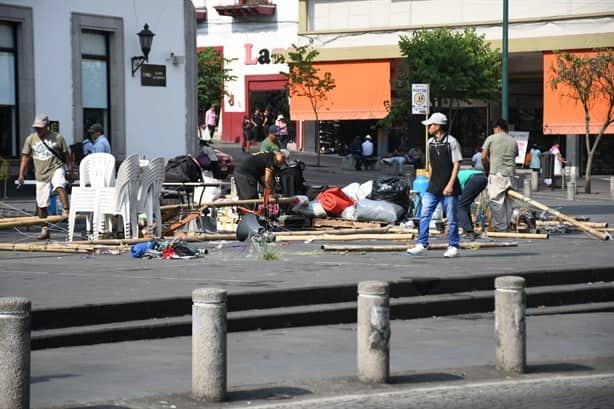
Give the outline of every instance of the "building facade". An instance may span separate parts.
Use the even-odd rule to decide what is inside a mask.
[[[242,121],[245,116],[251,116],[257,108],[262,112],[268,107],[273,120],[280,114],[289,117],[288,94],[286,89],[287,79],[279,73],[286,69],[286,65],[273,63],[272,54],[288,49],[297,41],[298,25],[298,3],[294,1],[238,0],[193,0],[197,10],[200,14],[197,32],[197,48],[214,47],[227,59],[232,61],[227,66],[238,80],[225,83],[227,93],[221,105],[220,122],[216,137],[224,141],[238,142],[242,140]],[[290,127],[292,138],[296,135],[295,123],[291,120]],[[301,148],[301,141],[295,141],[293,147]],[[205,120],[201,116],[200,123]]]
[[[328,111],[327,115],[341,121],[372,120],[381,119],[386,113],[376,107],[384,105],[384,99],[379,93],[383,88],[392,98],[390,82],[401,56],[398,45],[399,35],[410,35],[420,28],[447,27],[454,29],[475,28],[494,48],[502,49],[502,2],[466,0],[352,0],[345,1],[323,0],[299,0],[299,44],[312,44],[320,53],[320,66],[332,73],[334,78],[343,78],[345,72],[363,71],[367,74],[351,81],[340,80],[335,91],[335,98],[342,101]],[[580,52],[595,48],[614,47],[614,0],[567,0],[554,2],[543,0],[515,0],[509,2],[509,120],[515,130],[530,131],[529,143],[538,143],[544,150],[554,141],[562,141],[572,162],[582,165],[583,147],[578,136],[578,124],[562,123],[558,117],[544,116],[544,105],[559,100],[548,97],[549,87],[544,79],[544,73],[550,69],[548,55],[557,50]],[[470,106],[464,107],[453,132],[462,142],[466,155],[491,131],[491,125],[500,115],[500,103],[487,104],[476,101]],[[412,118],[410,128],[402,131],[410,134],[410,144],[420,144],[424,130],[420,128],[419,118]],[[601,165],[614,161],[614,138],[610,136],[603,141]],[[378,142],[380,154],[397,142],[384,135]],[[357,89],[369,97],[361,99],[354,98]],[[607,132],[614,133],[614,128],[610,127]],[[383,63],[388,69],[379,67]]]
[[[194,8],[190,0],[68,0],[59,2],[39,0],[0,0],[0,157],[19,158],[25,138],[32,132],[31,125],[36,112],[45,112],[69,144],[82,141],[91,123],[101,123],[111,144],[113,154],[120,160],[127,155],[135,153],[151,158],[158,156],[169,157],[192,151],[197,145],[196,93],[196,22]],[[154,35],[147,61],[143,61],[139,35],[146,26]],[[134,70],[140,61],[145,63]]]

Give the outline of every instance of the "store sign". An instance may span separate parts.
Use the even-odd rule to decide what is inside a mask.
[[[157,86],[166,87],[166,65],[159,65],[143,64],[141,67],[141,86]]]
[[[293,48],[282,49],[284,48],[275,48],[270,50],[265,48],[258,50],[257,55],[253,55],[253,44],[249,43],[244,44],[245,53],[245,57],[244,64],[247,65],[268,64],[272,63],[272,55],[285,52]]]
[[[528,146],[529,135],[529,131],[509,131],[509,135],[513,137],[516,142],[518,149],[518,156],[516,156],[515,161],[516,164],[523,164],[526,154]]]
[[[412,114],[421,115],[428,115],[429,105],[429,84],[420,84],[416,83],[412,85]]]

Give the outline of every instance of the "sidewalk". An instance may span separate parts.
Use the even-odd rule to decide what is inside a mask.
[[[436,383],[443,386],[478,380],[496,381],[504,379],[493,370],[495,348],[493,315],[486,314],[392,322],[391,353],[391,386],[374,387],[361,384],[356,380],[356,325],[340,325],[228,334],[228,386],[230,403],[220,404],[207,403],[207,407],[248,407],[252,405],[281,401],[286,404],[317,398],[377,390],[390,391]],[[189,398],[191,383],[191,337],[36,351],[32,352],[32,408],[59,406],[66,409],[76,409],[97,402],[106,402],[98,408],[198,408],[203,407]],[[570,372],[614,372],[614,313],[576,315],[532,316],[527,317],[527,355],[529,376],[550,376]]]

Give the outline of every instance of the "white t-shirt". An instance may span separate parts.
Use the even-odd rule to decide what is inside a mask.
[[[362,156],[372,156],[373,154],[373,144],[370,140],[366,140],[366,141],[362,143]]]
[[[560,154],[560,150],[558,148],[554,147],[550,149],[550,151],[554,156],[554,176],[560,176],[562,173],[562,162],[558,159],[557,154]]]

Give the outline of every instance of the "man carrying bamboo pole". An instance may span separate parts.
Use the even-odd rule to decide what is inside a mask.
[[[63,216],[68,216],[69,204],[65,187],[67,183],[65,176],[64,164],[71,173],[72,168],[68,146],[61,135],[49,130],[49,120],[47,114],[38,114],[32,126],[35,132],[27,137],[23,147],[18,179],[18,186],[24,185],[24,175],[31,156],[34,162],[36,185],[36,200],[38,208],[38,214],[40,218],[47,218],[48,214],[47,210],[49,203],[52,186],[59,198],[64,209]],[[50,238],[48,226],[43,224],[38,240],[45,240]]]
[[[496,123],[493,134],[486,139],[482,147],[482,163],[485,170],[489,173],[487,189],[489,196],[492,215],[495,222],[495,228],[497,232],[504,232],[508,230],[512,210],[511,201],[506,195],[506,191],[512,187],[513,178],[515,173],[515,158],[518,154],[518,150],[516,142],[508,133],[508,124],[506,120],[501,118]]]

